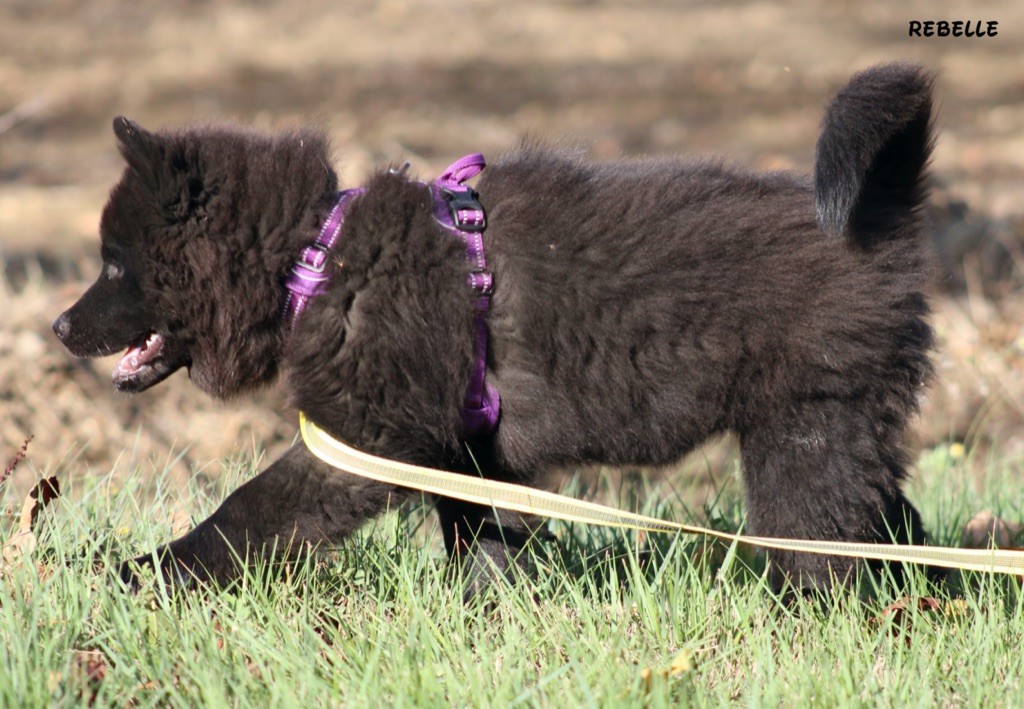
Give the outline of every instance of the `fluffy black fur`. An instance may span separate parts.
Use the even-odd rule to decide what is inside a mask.
[[[922,541],[919,515],[899,490],[906,471],[904,431],[930,373],[924,256],[919,214],[931,141],[931,77],[919,67],[894,63],[856,75],[828,107],[812,179],[786,173],[756,174],[710,161],[638,160],[592,165],[578,156],[530,146],[491,163],[477,185],[490,222],[484,238],[496,282],[492,303],[488,376],[502,394],[501,422],[494,436],[470,442],[485,475],[531,484],[542,469],[586,463],[669,464],[716,433],[735,432],[741,445],[750,533],[833,540]],[[401,175],[381,171],[353,203],[329,267],[330,289],[308,306],[293,333],[282,323],[283,282],[300,249],[311,242],[338,189],[323,136],[313,130],[269,136],[221,126],[152,134],[121,118],[114,125],[128,167],[105,209],[101,229],[105,270],[96,286],[54,326],[78,355],[105,353],[157,332],[163,349],[119,386],[138,391],[185,365],[198,387],[223,398],[267,383],[282,369],[293,403],[333,435],[361,449],[399,460],[466,472],[472,468],[460,437],[460,411],[473,357],[473,305],[463,247],[433,222],[428,191]],[[210,518],[153,557],[171,577],[175,569],[222,581],[238,573],[230,548],[242,556],[339,540],[403,492],[332,471],[298,445],[228,498]],[[492,564],[504,569],[527,540],[530,526],[513,514],[497,521],[489,509],[441,499],[438,506],[449,552],[471,561],[475,580]],[[848,575],[849,560],[779,553],[772,555],[772,582],[821,587]]]

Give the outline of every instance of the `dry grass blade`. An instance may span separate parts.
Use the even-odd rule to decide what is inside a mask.
[[[35,436],[30,434],[24,441],[19,449],[4,469],[2,476],[0,476],[0,485],[2,485],[13,473],[17,467],[25,458],[27,454],[28,445]]]
[[[49,477],[41,480],[36,484],[25,499],[19,517],[18,527],[10,539],[3,544],[1,561],[3,566],[7,566],[29,555],[34,551],[37,541],[35,531],[39,513],[50,503],[60,495],[60,488],[59,481],[54,477]]]
[[[60,484],[58,478],[50,476],[41,480],[35,485],[26,498],[19,521],[19,530],[25,530],[34,531],[36,521],[40,512],[54,500],[60,496]]]
[[[911,634],[915,612],[922,618],[932,618],[937,616],[954,617],[963,616],[967,610],[965,604],[954,601],[943,601],[934,597],[922,596],[918,597],[906,596],[885,607],[879,615],[869,620],[868,625],[873,628],[881,626],[885,623],[887,619],[891,619],[890,631],[893,637],[898,637],[902,634],[907,645],[911,645]]]
[[[107,660],[101,651],[75,650],[73,655],[69,679],[77,690],[77,699],[82,703],[89,706],[94,705],[99,687],[106,677],[107,669]]]

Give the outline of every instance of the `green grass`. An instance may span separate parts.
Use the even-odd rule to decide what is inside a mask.
[[[185,508],[197,519],[210,513],[227,488],[252,471],[252,461],[238,461],[219,484],[195,482],[186,494],[160,487],[160,472],[141,467],[119,491],[102,478],[82,481],[44,512],[33,557],[2,572],[0,595],[0,706],[149,705],[545,706],[702,705],[959,705],[1016,706],[1024,694],[1024,594],[1015,580],[972,575],[948,590],[929,589],[921,577],[912,579],[912,595],[936,595],[943,608],[874,620],[898,596],[889,588],[839,598],[828,613],[812,601],[787,610],[766,590],[760,562],[740,550],[702,554],[699,540],[663,537],[640,540],[633,533],[551,524],[557,538],[539,558],[540,578],[497,591],[488,603],[463,605],[444,562],[431,517],[422,510],[381,518],[332,555],[292,568],[282,581],[265,582],[258,570],[232,591],[206,591],[169,598],[157,588],[131,597],[110,584],[105,571],[113,561],[167,540],[173,511]],[[1024,518],[1021,462],[993,461],[985,480],[968,480],[964,465],[939,448],[922,457],[919,481],[910,489],[938,543],[956,544],[963,523],[985,506],[1013,521]],[[737,480],[728,480],[707,510],[686,510],[680,494],[658,495],[651,481],[597,498],[626,505],[635,496],[648,512],[735,529],[741,525]],[[679,656],[687,660],[673,673],[668,668]]]

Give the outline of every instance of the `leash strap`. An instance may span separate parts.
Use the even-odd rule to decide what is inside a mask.
[[[662,520],[519,485],[397,462],[371,455],[353,448],[330,436],[300,412],[299,418],[300,432],[305,445],[317,458],[336,469],[387,484],[486,506],[573,522],[642,530],[652,532],[702,535],[772,549],[834,556],[931,565],[948,568],[1024,576],[1024,551],[991,549],[982,550],[927,546],[788,539],[740,535]]]

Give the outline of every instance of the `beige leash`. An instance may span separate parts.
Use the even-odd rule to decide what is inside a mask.
[[[388,460],[359,451],[331,437],[300,412],[300,433],[307,447],[317,458],[337,469],[384,483],[482,505],[568,521],[666,533],[689,533],[780,550],[869,559],[924,564],[956,569],[1018,575],[1024,575],[1024,551],[991,549],[979,550],[911,545],[879,544],[788,539],[740,535],[662,520],[515,484],[490,480]]]

